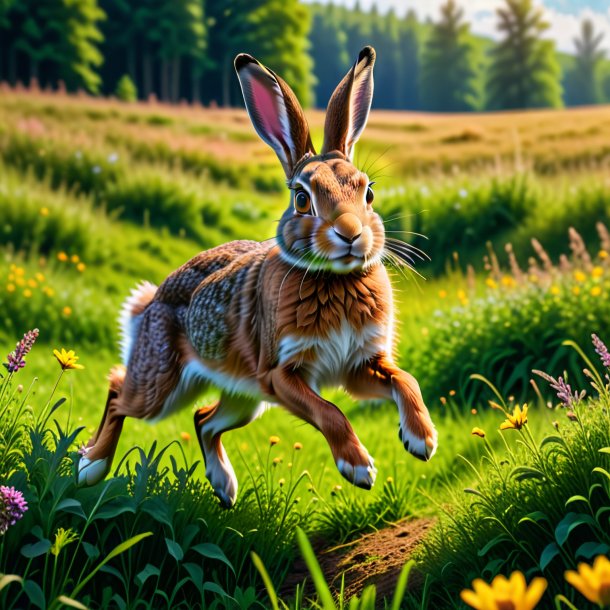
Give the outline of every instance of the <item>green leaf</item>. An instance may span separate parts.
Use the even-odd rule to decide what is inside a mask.
[[[23,556],[30,559],[46,554],[48,552],[52,545],[51,541],[47,539],[42,539],[35,543],[27,544],[22,547],[20,551]]]
[[[296,529],[298,544],[311,576],[323,610],[336,610],[332,593],[329,588],[321,568],[317,560],[314,552],[304,531],[299,526]]]
[[[183,564],[184,569],[187,571],[191,579],[196,585],[200,589],[204,580],[204,576],[203,569],[198,565],[194,563],[188,562]]]
[[[173,558],[178,562],[182,560],[184,556],[184,552],[178,543],[168,538],[165,538],[166,543],[168,551]]]
[[[555,435],[549,435],[544,437],[540,444],[540,448],[541,448],[548,444],[559,444],[565,446],[566,446],[566,442],[565,441],[562,437]]]
[[[111,520],[124,513],[128,512],[133,514],[135,513],[135,509],[131,500],[121,498],[108,501],[95,515],[91,521],[100,520]]]
[[[491,540],[487,542],[485,546],[477,552],[478,557],[483,557],[494,547],[509,540],[509,537],[504,533],[498,535]]]
[[[202,589],[205,591],[209,591],[214,593],[218,595],[224,599],[233,599],[225,590],[216,583],[212,582],[204,582]]]
[[[86,520],[86,516],[83,510],[81,503],[77,500],[73,498],[67,498],[58,503],[56,510],[61,511],[76,515]]]
[[[13,582],[17,582],[22,583],[23,581],[22,577],[14,574],[2,574],[0,577],[0,591]]]
[[[35,581],[31,580],[26,580],[23,584],[23,588],[27,595],[31,603],[36,607],[42,610],[46,610],[46,602],[44,594],[41,588]]]
[[[391,607],[391,610],[399,610],[406,590],[409,574],[415,563],[413,559],[406,562],[401,571],[396,585]]]
[[[584,514],[571,512],[567,514],[557,526],[555,530],[555,536],[557,543],[561,546],[563,546],[567,540],[571,532],[576,528],[583,525],[589,525],[595,528],[596,524],[594,520],[591,516]]]
[[[263,579],[273,610],[279,610],[277,595],[271,579],[261,559],[256,553],[252,551],[251,554],[252,561]]]
[[[604,543],[598,542],[588,542],[582,544],[576,551],[575,556],[577,558],[581,557],[585,559],[591,559],[598,555],[607,555],[610,550],[610,546]]]
[[[121,543],[108,554],[105,559],[100,562],[75,588],[72,594],[76,597],[80,591],[94,576],[102,567],[112,559],[124,552],[145,538],[153,535],[153,532],[146,532],[132,537]]]
[[[513,477],[518,481],[522,481],[528,479],[534,479],[541,480],[545,478],[545,475],[540,470],[525,466],[521,466],[514,469],[509,475]]]
[[[160,523],[166,525],[173,531],[173,523],[169,513],[169,511],[167,503],[157,497],[152,497],[147,499],[139,505],[139,510],[148,514],[155,520]]]
[[[230,561],[222,550],[218,545],[211,543],[201,543],[192,547],[192,549],[201,555],[206,558],[217,560],[225,563],[234,574],[235,574],[234,568]]]
[[[535,511],[530,513],[524,517],[520,519],[518,523],[521,524],[525,522],[531,522],[537,525],[541,525],[538,522],[543,521],[549,522],[549,519],[547,515],[541,511]]]
[[[600,467],[596,467],[591,471],[594,472],[601,474],[610,480],[610,473],[606,470]]]
[[[143,586],[148,579],[153,576],[157,578],[160,574],[160,570],[155,566],[149,563],[136,575],[135,579],[136,583]]]
[[[589,505],[589,500],[583,496],[581,495],[573,495],[575,496],[571,496],[565,503],[566,508],[569,504],[577,502],[582,502],[588,505]]]
[[[552,561],[552,560],[560,554],[560,548],[554,541],[546,546],[541,555],[540,560],[540,567],[541,571],[544,571]]]
[[[602,453],[610,454],[610,447],[605,447],[598,450],[601,454]]]
[[[56,599],[63,604],[73,608],[77,608],[79,610],[88,610],[88,607],[78,601],[64,595],[61,595]]]
[[[85,552],[87,556],[91,559],[96,559],[100,556],[100,551],[98,547],[87,542],[82,542],[82,545]]]

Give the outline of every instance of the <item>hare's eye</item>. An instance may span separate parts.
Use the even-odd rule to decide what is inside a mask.
[[[374,192],[372,189],[371,185],[367,186],[366,199],[367,204],[372,204],[372,203],[374,199]]]
[[[294,205],[297,212],[301,214],[305,214],[309,212],[311,208],[311,203],[309,195],[306,191],[301,189],[296,192],[295,196]]]

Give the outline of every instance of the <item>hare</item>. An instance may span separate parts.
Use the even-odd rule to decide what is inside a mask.
[[[437,435],[416,380],[396,365],[393,358],[394,331],[392,289],[383,261],[388,242],[381,219],[373,208],[374,194],[368,176],[352,164],[352,151],[367,122],[373,91],[374,49],[366,47],[333,93],[327,108],[322,153],[315,154],[305,116],[291,88],[280,78],[248,54],[237,55],[235,65],[249,117],[260,137],[275,151],[286,175],[291,200],[279,223],[275,241],[235,241],[199,254],[171,274],[158,288],[149,283],[140,284],[125,303],[122,315],[122,365],[111,370],[109,392],[100,428],[84,450],[77,469],[80,483],[94,484],[109,473],[125,417],[155,420],[193,402],[210,384],[220,390],[220,400],[194,412],[195,428],[205,461],[207,477],[222,506],[231,507],[235,502],[238,484],[221,439],[223,432],[246,425],[262,412],[261,403],[278,403],[319,430],[326,438],[339,471],[352,484],[370,490],[376,476],[375,464],[342,412],[318,393],[321,386],[340,385],[356,397],[394,399],[400,415],[399,437],[408,452],[425,461],[436,451]]]

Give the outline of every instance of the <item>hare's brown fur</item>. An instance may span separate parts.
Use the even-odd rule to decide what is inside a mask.
[[[108,473],[125,417],[155,419],[192,402],[210,383],[222,391],[218,402],[195,411],[195,426],[206,464],[206,474],[223,505],[233,505],[238,483],[221,441],[222,432],[247,424],[261,412],[261,401],[276,402],[317,428],[326,437],[340,472],[354,484],[370,489],[376,476],[373,461],[340,410],[318,394],[323,385],[341,385],[354,395],[394,399],[400,413],[400,438],[410,452],[422,459],[429,460],[436,447],[436,433],[414,378],[396,366],[393,360],[394,325],[391,284],[382,261],[385,244],[384,224],[373,210],[369,179],[350,162],[353,146],[365,125],[372,94],[373,49],[366,48],[333,95],[328,108],[323,153],[316,156],[302,111],[288,85],[250,56],[237,56],[236,65],[250,117],[262,138],[274,148],[285,170],[292,201],[280,221],[275,242],[236,241],[201,253],[170,275],[158,288],[143,283],[126,303],[123,318],[125,368],[114,368],[103,420],[79,464],[79,480],[92,484]]]

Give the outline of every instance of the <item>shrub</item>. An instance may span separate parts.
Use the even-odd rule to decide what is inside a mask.
[[[137,87],[129,76],[125,74],[119,80],[116,87],[115,93],[117,98],[122,101],[127,102],[132,102],[137,101],[138,96]]]

